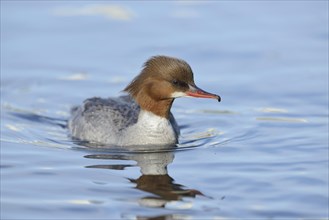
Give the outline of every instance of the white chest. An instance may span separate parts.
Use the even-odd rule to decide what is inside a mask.
[[[150,112],[141,110],[136,124],[128,128],[123,134],[121,140],[121,145],[137,145],[154,144],[158,145],[169,144],[173,144],[177,143],[177,135],[174,130],[172,124],[166,118],[160,117]]]

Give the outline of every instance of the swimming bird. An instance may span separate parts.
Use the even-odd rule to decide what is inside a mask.
[[[197,87],[194,82],[193,73],[189,64],[183,60],[167,56],[155,56],[147,60],[144,65],[140,74],[134,78],[130,84],[123,90],[129,94],[115,98],[101,98],[97,97],[86,99],[81,106],[72,108],[68,126],[70,133],[73,138],[98,144],[119,146],[150,145],[173,145],[178,143],[178,137],[180,133],[179,128],[175,119],[170,110],[175,99],[181,97],[211,98],[220,101],[220,96],[205,91]]]

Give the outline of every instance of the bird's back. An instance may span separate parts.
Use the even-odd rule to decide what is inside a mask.
[[[109,98],[105,99],[96,97],[85,100],[83,104],[80,106],[72,108],[71,113],[71,117],[68,124],[69,129],[73,137],[82,140],[86,140],[94,142],[104,143],[105,139],[109,143],[116,143],[120,137],[121,131],[136,123],[140,112],[140,108],[136,102],[129,96],[122,96],[117,98]]]

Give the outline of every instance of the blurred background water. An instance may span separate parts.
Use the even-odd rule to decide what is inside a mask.
[[[324,219],[328,217],[328,1],[73,1],[1,1],[1,213],[1,219],[163,219],[302,218]],[[143,62],[151,56],[160,54],[178,57],[187,61],[193,68],[196,84],[208,91],[220,94],[223,101],[219,104],[212,100],[176,99],[172,111],[183,130],[177,150],[156,152],[130,152],[89,148],[71,140],[65,127],[71,107],[92,96],[119,96],[120,92],[140,70]]]

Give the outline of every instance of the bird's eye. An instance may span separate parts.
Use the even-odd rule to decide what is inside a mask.
[[[174,79],[173,81],[172,79],[172,83],[174,86],[181,87],[188,87],[187,83],[185,83],[185,82]]]

